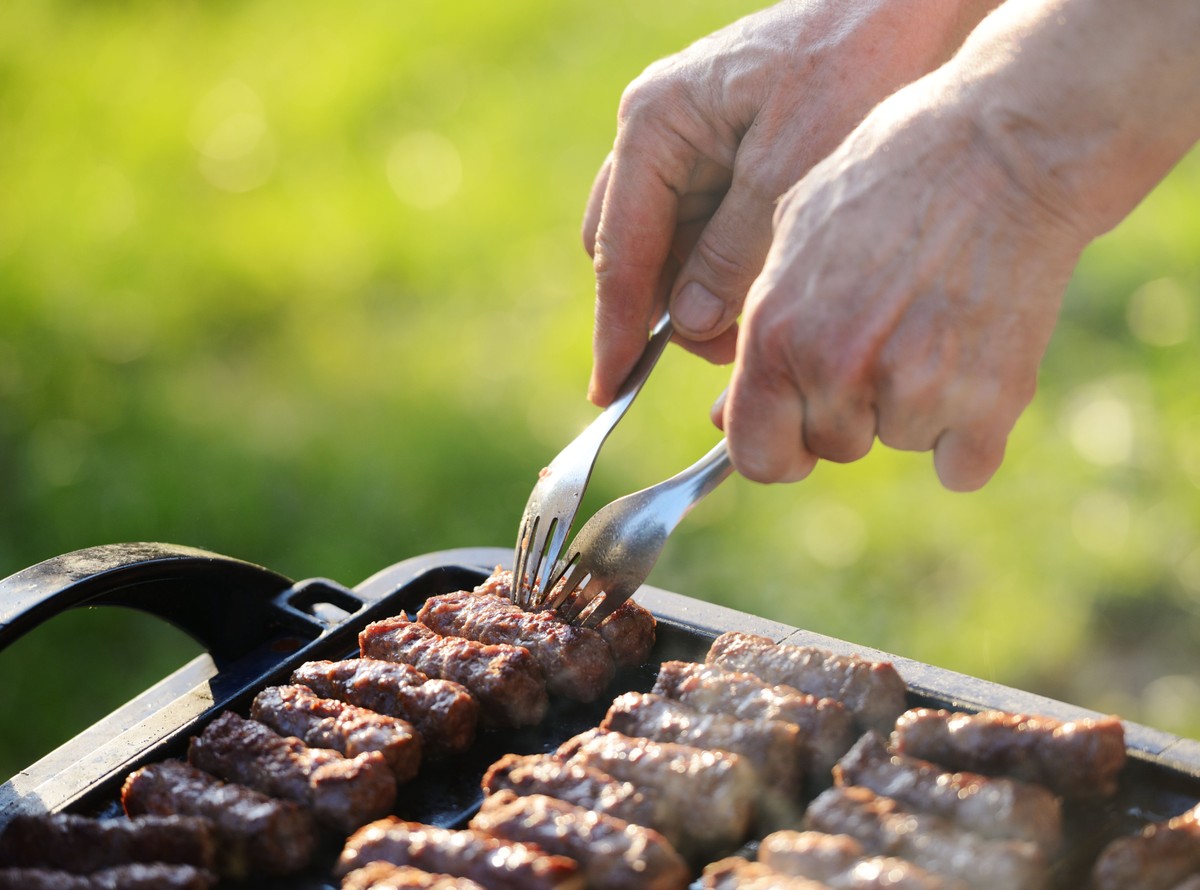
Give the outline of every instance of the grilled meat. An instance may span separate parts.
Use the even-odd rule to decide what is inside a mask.
[[[245,719],[231,711],[226,711],[190,742],[188,758],[193,765],[223,779],[249,786],[272,796],[290,799],[310,808],[319,821],[341,831],[347,832],[390,811],[395,801],[395,780],[382,755],[372,751],[348,759],[332,749],[310,748],[297,738],[281,736],[257,721]]]
[[[1148,825],[1138,834],[1113,840],[1104,848],[1093,867],[1092,884],[1094,890],[1176,890],[1187,878],[1200,872],[1200,805],[1167,821]]]
[[[614,700],[599,728],[662,742],[672,742],[727,751],[743,756],[758,772],[762,779],[764,790],[774,790],[792,798],[798,797],[809,755],[803,736],[795,724],[772,720],[743,720],[723,714],[704,714],[676,700],[649,693],[628,692],[619,696]]]
[[[777,644],[767,637],[732,631],[721,635],[712,642],[705,663],[728,670],[751,672],[770,684],[790,686],[805,693],[842,702],[853,714],[860,728],[888,733],[906,706],[906,685],[889,662],[875,662],[856,656],[839,655],[817,647]]]
[[[974,890],[1038,890],[1047,886],[1049,875],[1045,860],[1038,846],[1027,841],[985,839],[937,816],[916,813],[903,809],[894,801],[861,787],[836,787],[823,792],[809,805],[804,824],[806,829],[833,834],[847,834],[857,839],[869,854],[904,858],[929,871],[962,881]]]
[[[860,843],[848,835],[806,831],[784,830],[767,835],[760,843],[757,856],[759,861],[780,873],[819,881],[836,890],[967,890],[967,886],[960,881],[932,873],[906,860],[894,857],[868,855]]]
[[[952,770],[966,770],[992,775],[1002,775],[1040,784],[1067,798],[1095,799],[1112,796],[1116,791],[1119,775],[1126,759],[1123,727],[1117,718],[1087,719],[1065,722],[1051,718],[994,711],[971,714],[917,708],[904,714],[897,722],[891,745],[896,752],[928,760]]]
[[[659,798],[665,811],[673,815],[672,824],[656,826],[686,858],[703,852],[708,859],[717,850],[735,847],[747,837],[759,787],[755,770],[737,754],[627,736],[621,733],[592,729],[567,740],[556,750],[556,756],[567,762],[597,768],[633,785],[649,798]]]
[[[506,754],[492,764],[483,777],[482,786],[485,793],[491,795],[507,790],[520,795],[542,794],[583,807],[597,813],[611,816],[636,824],[654,828],[671,823],[669,814],[629,782],[619,780],[599,769],[578,763],[564,763],[551,755],[528,755]]]
[[[63,813],[13,816],[0,834],[0,867],[47,868],[83,874],[118,865],[141,862],[194,865],[204,869],[212,869],[216,856],[214,824],[206,818],[176,815],[147,815],[134,818],[97,819]]]
[[[314,661],[303,664],[292,675],[291,682],[309,687],[319,696],[337,699],[384,714],[409,721],[417,730],[423,741],[423,753],[432,757],[445,756],[462,752],[474,742],[479,716],[479,704],[462,684],[442,679],[432,679],[410,665],[365,658],[334,661]]]
[[[407,721],[333,699],[321,698],[305,685],[267,687],[256,697],[251,708],[251,717],[285,736],[295,736],[313,747],[333,749],[349,757],[377,750],[387,763],[398,783],[409,781],[417,774],[421,761],[421,739],[412,724]]]
[[[443,636],[419,622],[411,622],[404,613],[395,617],[370,624],[359,635],[360,652],[363,657],[410,664],[428,676],[461,683],[479,701],[483,722],[491,726],[514,727],[539,724],[544,717],[548,706],[546,681],[541,668],[527,648],[505,644],[487,644],[457,636]]]
[[[531,652],[543,670],[549,691],[573,700],[587,702],[595,700],[614,677],[615,665],[611,651],[598,631],[567,625],[548,612],[526,612],[510,600],[463,591],[428,598],[418,613],[418,620],[440,634],[465,637],[485,643],[523,646]]]
[[[630,599],[613,611],[596,629],[609,646],[617,667],[631,667],[643,663],[650,654],[656,639],[656,620],[652,612]],[[473,592],[485,595],[493,595],[512,600],[512,571],[497,567],[491,576],[475,588]]]
[[[851,715],[840,702],[827,698],[819,698],[787,686],[771,685],[752,673],[725,670],[704,664],[682,661],[668,661],[662,663],[652,692],[680,701],[704,713],[723,713],[742,719],[782,720],[797,725],[804,733],[811,756],[809,775],[814,784],[822,787],[829,784],[832,767],[854,742],[856,734]]]
[[[1023,839],[1036,842],[1047,855],[1054,855],[1062,840],[1062,813],[1060,801],[1044,787],[1024,782],[966,772],[949,773],[933,763],[906,755],[891,755],[882,737],[869,731],[842,759],[834,771],[838,785],[861,785],[880,795],[892,798],[907,809],[945,817],[961,827],[987,837]]]
[[[357,868],[375,861],[383,861],[398,865],[411,865],[431,872],[469,878],[492,890],[581,890],[586,885],[577,863],[565,857],[546,854],[532,846],[498,839],[470,829],[452,830],[388,817],[361,827],[346,842],[335,869],[337,876],[344,876]]]
[[[308,812],[291,801],[276,800],[244,786],[225,783],[206,773],[180,761],[172,760],[146,766],[128,776],[120,794],[127,815],[138,816],[143,814],[200,816],[213,821],[217,840],[217,868],[220,873],[238,878],[251,874],[289,874],[303,869],[311,860],[316,844],[316,830]]]
[[[519,796],[510,791],[502,791],[486,798],[470,824],[471,828],[504,840],[532,844],[550,853],[568,857],[581,864],[589,890],[619,890],[636,887],[640,890],[683,890],[690,881],[688,865],[664,837],[656,831],[543,795]]]
[[[0,890],[208,890],[216,885],[217,877],[211,872],[191,865],[154,863],[134,863],[106,868],[87,874],[76,874],[56,869],[22,868],[0,869]]]
[[[410,866],[398,866],[379,860],[349,873],[342,881],[341,890],[486,890],[481,885],[467,878],[434,873]]]
[[[763,863],[750,860],[737,856],[732,856],[709,864],[704,869],[700,882],[702,890],[834,890],[830,886],[807,878],[786,875],[775,870]]]

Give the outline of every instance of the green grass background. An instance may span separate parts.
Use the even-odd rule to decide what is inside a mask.
[[[509,546],[535,473],[595,413],[583,397],[590,361],[592,280],[577,228],[590,180],[611,142],[619,93],[647,64],[755,7],[749,2],[702,0],[671,9],[631,0],[604,3],[261,0],[163,3],[14,0],[0,6],[0,577],[71,549],[118,541],[153,540],[200,546],[265,565],[296,579],[324,575],[350,585],[407,556],[457,546]],[[1004,469],[982,493],[954,496],[938,487],[927,456],[877,450],[854,466],[823,465],[802,485],[763,488],[735,478],[696,510],[674,537],[650,581],[656,585],[1193,736],[1200,736],[1196,651],[1200,625],[1200,405],[1197,352],[1200,274],[1200,160],[1193,153],[1131,218],[1085,254],[1045,364],[1039,395],[1016,429]],[[0,775],[14,773],[198,651],[194,643],[160,622],[114,609],[65,614],[0,654]],[[605,451],[587,499],[587,508],[675,473],[716,440],[706,413],[727,375],[673,349]]]

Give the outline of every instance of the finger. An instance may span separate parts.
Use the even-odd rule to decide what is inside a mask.
[[[968,428],[951,428],[942,433],[938,438],[933,450],[935,470],[943,486],[951,491],[968,492],[977,490],[989,481],[1003,461],[1008,435],[995,429],[975,430]]]
[[[859,397],[842,394],[822,392],[809,397],[806,404],[805,425],[805,445],[817,457],[839,463],[849,463],[860,459],[868,454],[875,440],[877,424],[875,407]]]
[[[611,173],[612,161],[612,153],[610,152],[601,166],[593,183],[585,210],[582,229],[582,239],[586,252],[594,258],[596,239],[605,194]]]

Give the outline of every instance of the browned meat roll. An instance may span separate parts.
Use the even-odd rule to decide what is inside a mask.
[[[662,742],[670,742],[728,751],[743,756],[761,776],[764,791],[776,791],[788,798],[798,799],[809,754],[804,738],[795,724],[772,720],[743,720],[723,714],[704,714],[678,701],[650,693],[628,692],[614,699],[599,728]]]
[[[934,874],[906,860],[888,856],[869,856],[859,842],[849,835],[806,831],[783,830],[767,835],[760,843],[757,856],[760,862],[780,873],[827,883],[838,890],[968,890],[967,885],[956,879]]]
[[[1092,874],[1092,887],[1096,890],[1176,890],[1191,876],[1200,872],[1200,805],[1164,822],[1148,825],[1138,834],[1114,840],[1105,847],[1095,863]]]
[[[483,777],[482,786],[486,795],[508,790],[520,795],[543,794],[599,813],[658,830],[672,821],[669,813],[629,782],[619,780],[602,770],[579,763],[564,763],[552,755],[525,755],[509,754],[503,756],[491,765]]]
[[[656,621],[652,612],[630,599],[613,611],[596,629],[609,646],[616,664],[620,667],[636,666],[646,661],[656,641]],[[505,599],[512,599],[512,571],[497,567],[491,576],[473,590],[478,594],[499,596]]]
[[[581,890],[586,885],[577,863],[565,857],[547,854],[532,846],[498,839],[470,829],[452,830],[388,817],[362,827],[347,839],[335,869],[337,876],[344,876],[362,866],[375,861],[383,861],[398,865],[411,865],[431,872],[469,878],[492,890]]]
[[[475,739],[479,716],[479,704],[464,686],[452,681],[428,677],[410,665],[365,658],[334,661],[315,661],[302,664],[292,675],[291,682],[309,687],[319,696],[337,699],[384,714],[409,721],[417,730],[423,741],[423,753],[432,757],[446,756],[465,751]]]
[[[754,673],[727,670],[704,664],[682,661],[669,661],[662,663],[652,692],[678,700],[704,713],[723,713],[742,719],[782,720],[797,725],[805,735],[811,757],[809,776],[817,786],[829,785],[832,767],[853,743],[857,735],[852,716],[841,702],[804,693],[792,687],[769,684]]]
[[[74,874],[63,870],[28,868],[0,869],[0,890],[208,890],[216,885],[217,877],[212,872],[189,865],[154,863],[135,863],[107,868],[88,874]]]
[[[181,761],[171,760],[146,766],[127,776],[121,794],[122,804],[129,815],[153,814],[164,815],[179,814],[206,817],[215,825],[217,841],[217,868],[220,873],[239,879],[251,874],[289,874],[303,869],[310,862],[316,845],[317,835],[310,813],[291,801],[276,800],[244,786],[226,783]]]
[[[407,721],[333,699],[321,698],[305,685],[268,687],[257,695],[251,707],[251,717],[285,736],[295,736],[313,747],[333,749],[348,757],[374,751],[380,752],[398,782],[408,782],[418,773],[421,761],[421,739],[412,724]]]
[[[381,754],[372,751],[348,759],[332,749],[310,748],[297,738],[281,736],[257,721],[245,719],[231,711],[226,711],[190,742],[188,758],[193,765],[223,779],[248,786],[274,797],[289,799],[309,808],[318,820],[338,830],[347,832],[390,811],[395,801],[395,780]]]
[[[549,691],[577,701],[588,702],[596,699],[612,680],[615,672],[615,663],[609,647],[596,630],[567,625],[548,612],[526,612],[513,602],[494,596],[482,596],[473,592],[461,591],[428,598],[418,613],[418,620],[440,634],[465,637],[485,643],[523,646],[531,652],[543,670]]]
[[[833,834],[847,834],[859,841],[868,854],[890,856],[906,859],[929,871],[965,882],[973,890],[1040,890],[1048,885],[1049,872],[1045,859],[1037,845],[1027,841],[986,839],[960,828],[940,817],[903,810],[895,801],[861,787],[834,787],[821,794],[809,805],[803,828]]]
[[[895,751],[937,763],[951,770],[967,770],[992,775],[1003,775],[1044,785],[1064,797],[1088,799],[1108,797],[1116,793],[1119,776],[1126,759],[1123,727],[1117,718],[1087,719],[1064,722],[1053,718],[994,711],[971,714],[917,708],[904,714],[897,722],[891,743]]]
[[[580,863],[590,890],[623,890],[634,887],[644,890],[685,890],[690,878],[689,868],[680,855],[663,836],[656,831],[543,795],[519,796],[510,791],[502,791],[486,798],[468,827],[504,840],[532,844],[550,853],[565,856]]]
[[[539,724],[545,716],[548,706],[546,679],[539,664],[526,647],[503,644],[489,644],[456,636],[443,636],[420,622],[413,622],[401,615],[368,625],[359,635],[360,652],[363,657],[407,663],[429,676],[461,683],[479,701],[483,722],[491,726],[515,727]]]
[[[714,851],[736,847],[747,837],[759,788],[757,776],[753,768],[737,754],[674,743],[657,742],[613,732],[593,729],[569,739],[558,748],[556,755],[565,761],[597,768],[621,780],[630,782],[647,796],[660,798],[665,811],[673,813],[673,824],[657,827],[686,858],[703,852],[708,859]]]
[[[1062,811],[1059,799],[1043,786],[997,777],[990,777],[968,772],[951,773],[930,762],[905,755],[892,755],[880,735],[870,732],[861,738],[834,769],[838,784],[865,786],[881,796],[890,797],[906,808],[947,818],[960,827],[988,837],[1021,839],[1036,842],[1049,857],[1059,849],[1062,838]]]
[[[861,729],[874,729],[886,734],[906,707],[906,691],[904,683],[891,663],[871,661],[857,656],[839,655],[816,647],[778,644],[766,637],[731,630],[714,639],[706,658],[707,663],[727,670],[754,673],[768,683],[789,686],[808,694],[840,701],[852,712]]]
[[[399,866],[380,861],[376,861],[349,873],[341,882],[341,890],[487,890],[471,879],[441,874],[437,874],[410,866]]]
[[[14,815],[0,834],[0,867],[49,868],[83,874],[122,864],[152,862],[193,865],[210,870],[216,862],[215,826],[210,820],[194,816],[172,815],[143,815],[131,818],[98,819],[69,814]]]
[[[699,885],[706,890],[834,890],[829,885],[806,878],[786,875],[763,863],[733,856],[711,863],[704,868]]]

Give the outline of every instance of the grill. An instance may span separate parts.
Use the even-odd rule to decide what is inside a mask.
[[[118,793],[126,774],[142,765],[185,754],[187,741],[225,708],[246,714],[256,692],[284,681],[303,661],[349,657],[357,652],[357,633],[370,622],[407,610],[411,615],[429,596],[473,587],[512,557],[509,551],[492,548],[457,549],[418,556],[390,566],[352,588],[321,578],[295,582],[264,567],[201,550],[165,544],[118,544],[78,551],[40,563],[0,582],[0,649],[52,616],[76,606],[117,605],[141,609],[173,623],[197,639],[208,650],[0,787],[0,827],[19,812],[63,811],[102,817],[119,815]],[[908,686],[909,705],[970,711],[997,709],[1071,719],[1098,715],[1066,704],[651,587],[644,587],[637,597],[658,619],[658,639],[649,662],[617,674],[610,694],[587,706],[555,699],[544,723],[530,729],[482,731],[471,750],[446,762],[425,762],[418,777],[402,787],[394,813],[404,818],[446,827],[463,827],[480,803],[479,781],[486,768],[504,753],[542,753],[601,721],[611,699],[623,691],[649,691],[661,662],[673,659],[700,661],[714,637],[729,629],[893,662]],[[1067,854],[1056,874],[1055,890],[1082,888],[1087,866],[1106,840],[1179,813],[1200,801],[1200,743],[1134,724],[1125,723],[1129,759],[1117,796],[1102,806],[1068,815]],[[308,873],[281,881],[256,880],[255,887],[336,888],[330,870],[341,844],[323,851]]]

